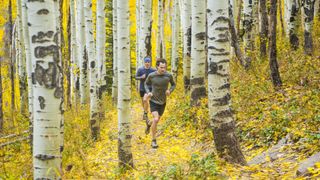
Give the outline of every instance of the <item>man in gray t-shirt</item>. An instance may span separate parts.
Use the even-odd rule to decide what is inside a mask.
[[[151,112],[153,116],[153,121],[150,121],[146,120],[146,124],[147,126],[146,130],[146,134],[148,134],[150,130],[150,126],[151,127],[152,135],[152,142],[151,146],[154,148],[158,147],[156,140],[157,125],[161,117],[164,112],[166,104],[166,98],[172,93],[176,86],[176,85],[173,79],[173,76],[166,71],[167,66],[167,62],[163,59],[159,59],[156,64],[157,70],[149,75],[146,80],[145,83],[145,87],[146,93],[150,99],[150,106]],[[151,93],[148,87],[148,86],[152,86],[152,90]],[[169,82],[171,85],[170,89],[168,89]]]

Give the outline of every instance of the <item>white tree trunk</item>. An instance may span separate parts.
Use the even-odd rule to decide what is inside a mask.
[[[252,15],[253,13],[252,7],[253,5],[252,0],[244,0],[244,5],[243,3],[244,8],[243,9],[244,19],[243,23],[244,33],[244,39],[245,53],[245,58],[247,65],[249,65],[251,61],[251,57],[250,57],[252,49],[253,49],[252,37],[253,21]]]
[[[296,0],[286,0],[285,3],[286,15],[287,29],[286,34],[287,32],[287,37],[289,37],[290,42],[291,46],[293,49],[297,49],[299,46],[299,41],[297,33],[297,26],[298,6]]]
[[[19,68],[18,66],[19,71],[20,99],[20,111],[21,113],[25,113],[27,106],[27,101],[28,103],[27,96],[27,86],[26,67],[26,62],[24,50],[25,48],[23,42],[23,34],[22,15],[22,7],[21,0],[17,0],[17,5],[18,33],[18,40],[19,50],[18,54],[19,62]]]
[[[303,7],[304,13],[304,48],[305,54],[310,55],[312,55],[313,51],[313,39],[312,34],[313,28],[314,10],[314,8],[315,0],[302,0]]]
[[[206,94],[205,81],[205,68],[206,54],[205,50],[206,36],[206,15],[204,10],[206,9],[206,5],[205,1],[191,0],[192,10],[192,31],[191,54],[191,83],[190,81],[191,89],[191,104],[195,105],[201,97],[205,97],[207,93]]]
[[[208,6],[207,10],[208,30],[208,86],[209,114],[214,134],[215,145],[219,155],[224,157],[229,161],[241,164],[246,164],[246,162],[240,148],[239,144],[235,135],[235,124],[232,111],[230,105],[231,96],[230,93],[230,72],[229,68],[230,56],[229,28],[229,18],[228,9],[229,11],[228,1],[224,0],[208,0],[207,4]]]
[[[78,56],[79,62],[78,62],[80,70],[80,77],[79,81],[80,89],[80,100],[81,104],[85,104],[87,103],[88,95],[88,78],[87,73],[88,67],[87,69],[88,63],[86,49],[85,44],[86,46],[85,29],[85,24],[84,9],[83,11],[84,5],[84,0],[81,0],[77,1],[77,35],[76,33],[77,37],[76,36],[77,42]]]
[[[96,41],[97,45],[96,50],[97,48],[96,58],[98,62],[100,87],[100,90],[99,90],[101,94],[106,90],[106,84],[107,86],[106,80],[107,78],[105,62],[106,58],[105,57],[105,48],[106,34],[105,25],[106,27],[105,18],[105,1],[103,0],[97,0],[97,17],[96,32],[97,30],[96,37]],[[101,97],[98,98],[101,99]]]
[[[118,26],[117,24],[118,38],[118,73],[119,77],[118,86],[118,123],[119,127],[118,146],[119,165],[123,167],[133,166],[133,162],[131,148],[131,138],[130,125],[131,121],[130,114],[131,90],[130,69],[130,33],[129,10],[129,4],[127,0],[118,0],[117,8]]]
[[[71,79],[70,77],[71,83],[70,81],[71,87],[71,94],[73,102],[72,104],[75,105],[77,104],[77,100],[79,97],[77,86],[78,77],[79,73],[78,72],[79,68],[78,63],[79,56],[78,52],[77,39],[77,35],[76,18],[75,0],[70,0],[70,8],[71,28],[71,74]]]
[[[56,7],[59,7],[58,1],[27,1],[28,20],[24,23],[29,23],[29,36],[31,55],[32,64],[34,98],[33,104],[34,106],[34,120],[33,153],[34,175],[34,179],[56,179],[60,178],[61,170],[61,152],[63,148],[61,145],[61,127],[63,116],[63,83],[60,58],[60,54],[61,54],[59,46],[60,42],[55,37],[60,36],[58,24],[56,16]]]
[[[140,52],[138,66],[142,66],[143,64],[143,60],[146,56],[150,56],[151,58],[151,38],[152,18],[152,1],[150,0],[142,0],[140,6],[141,4],[141,11],[140,9],[141,15],[141,30],[139,46],[139,50]]]
[[[180,26],[180,15],[179,6],[179,2],[180,1],[176,0],[173,6],[174,6],[172,22],[173,27],[172,30],[172,56],[171,61],[172,59],[172,64],[171,71],[174,78],[175,82],[177,82],[178,71],[179,59],[179,51],[180,53],[179,44]]]
[[[191,57],[191,12],[191,0],[183,0],[183,4],[182,7],[184,13],[183,14],[183,22],[182,26],[183,30],[183,75],[185,92],[187,92],[190,88],[190,77],[191,63],[190,65]]]
[[[33,98],[32,71],[31,48],[30,50],[30,48],[29,31],[27,21],[28,23],[27,10],[27,0],[22,0],[22,5],[21,3],[22,9],[22,23],[24,48],[24,52],[26,59],[27,82],[28,86],[28,103],[29,121],[30,139],[31,143],[30,143],[32,146],[33,134]]]
[[[320,3],[320,0],[315,0],[314,9],[314,17],[315,19],[317,16],[319,21],[319,15],[318,17]]]
[[[164,58],[165,51],[164,46],[164,42],[165,44],[163,37],[164,39],[164,8],[164,4],[163,0],[158,0],[158,19],[157,36],[156,57],[159,58]]]
[[[118,92],[118,62],[117,64],[118,58],[118,47],[117,30],[117,0],[113,0],[113,76],[112,93],[112,98],[114,103],[117,104]],[[137,29],[140,29],[139,26],[137,26]],[[137,56],[137,62],[138,60],[138,54]],[[140,0],[136,0],[138,1]]]
[[[86,43],[86,47],[88,55],[89,66],[90,94],[90,126],[91,132],[93,139],[98,139],[100,134],[99,105],[100,104],[98,96],[99,96],[99,86],[98,82],[99,78],[99,71],[98,62],[96,61],[95,52],[95,46],[93,30],[92,17],[92,0],[85,0],[84,6],[85,20],[85,29]]]

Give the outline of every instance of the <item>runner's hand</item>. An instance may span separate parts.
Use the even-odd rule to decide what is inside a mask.
[[[166,94],[168,96],[171,94],[169,89],[168,91],[167,89]]]
[[[144,74],[139,78],[144,79],[146,78],[146,74]]]
[[[148,94],[148,97],[152,97],[153,95],[150,91]]]

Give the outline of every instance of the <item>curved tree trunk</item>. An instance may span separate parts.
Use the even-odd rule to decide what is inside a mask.
[[[228,1],[222,0],[208,0],[207,4],[208,6],[207,10],[208,30],[208,87],[209,113],[213,128],[214,139],[215,145],[219,155],[227,160],[227,161],[243,165],[245,165],[246,161],[241,151],[235,132],[235,123],[230,105],[231,98],[230,91],[230,72],[229,68],[230,56],[230,44],[228,36],[229,24],[228,5]]]
[[[98,62],[96,61],[95,50],[95,46],[93,30],[92,17],[92,0],[85,0],[84,6],[85,16],[85,27],[86,43],[86,47],[88,56],[88,60],[90,65],[89,67],[90,93],[90,126],[92,138],[96,140],[97,139],[99,138],[100,130],[99,107],[100,104],[98,96],[99,96],[99,86],[98,82],[99,74]]]
[[[187,93],[190,89],[190,83],[191,63],[191,0],[183,0],[183,12],[184,10],[183,17],[184,15],[183,22],[183,44],[184,42],[183,49],[183,76],[185,93]]]
[[[269,41],[270,45],[269,52],[269,64],[271,72],[271,77],[274,87],[280,87],[282,84],[279,71],[278,69],[277,56],[276,39],[277,31],[276,26],[277,28],[277,0],[271,0],[270,19],[270,37]]]
[[[42,2],[36,1],[28,1],[27,4],[29,31],[29,37],[31,54],[31,58],[33,66],[32,72],[34,76],[33,82],[34,96],[34,124],[33,149],[34,179],[59,179],[61,172],[61,152],[63,148],[61,145],[61,125],[63,122],[63,81],[60,57],[61,53],[59,47],[60,43],[58,39],[54,37],[60,37],[57,19],[57,7],[59,7],[58,1],[46,1]]]
[[[231,37],[231,45],[234,49],[234,51],[238,60],[240,61],[241,65],[245,66],[245,64],[246,64],[239,44],[238,39],[237,33],[235,28],[233,12],[233,4],[230,4],[229,7],[229,18],[230,18],[229,22],[229,26]],[[232,0],[228,1],[230,2],[234,1]]]
[[[117,0],[113,0],[113,76],[112,93],[112,97],[114,104],[117,104],[118,98],[118,62],[117,64],[118,56],[118,51],[117,26]],[[140,29],[139,26],[137,26],[137,29]],[[137,62],[138,60],[138,54],[137,56]],[[136,0],[138,1],[140,0]]]
[[[313,53],[313,41],[312,34],[313,26],[314,12],[314,8],[315,0],[302,0],[304,12],[304,50],[305,54],[310,55],[314,54]]]
[[[206,17],[204,11],[206,5],[204,1],[191,0],[192,10],[192,27],[191,60],[191,83],[190,81],[191,89],[191,104],[194,105],[198,104],[198,101],[207,94],[205,86],[205,68],[206,54],[205,50],[206,36]]]
[[[133,167],[133,159],[131,149],[131,138],[130,125],[131,121],[130,114],[131,90],[130,69],[130,33],[129,10],[129,5],[127,0],[118,0],[117,8],[118,26],[117,24],[118,38],[118,73],[119,77],[118,86],[118,115],[119,127],[118,146],[119,166],[124,168]]]
[[[174,78],[175,82],[177,82],[178,71],[179,61],[179,42],[180,28],[179,23],[180,25],[180,16],[179,5],[179,1],[177,0],[174,2],[173,9],[172,27],[172,59],[171,57],[172,62],[171,71]]]

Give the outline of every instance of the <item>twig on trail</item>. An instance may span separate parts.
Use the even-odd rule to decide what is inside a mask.
[[[30,139],[28,138],[30,137],[21,137],[23,138],[19,138],[13,141],[0,144],[0,148],[2,148],[8,145],[15,144],[13,143],[20,142],[26,140]]]

